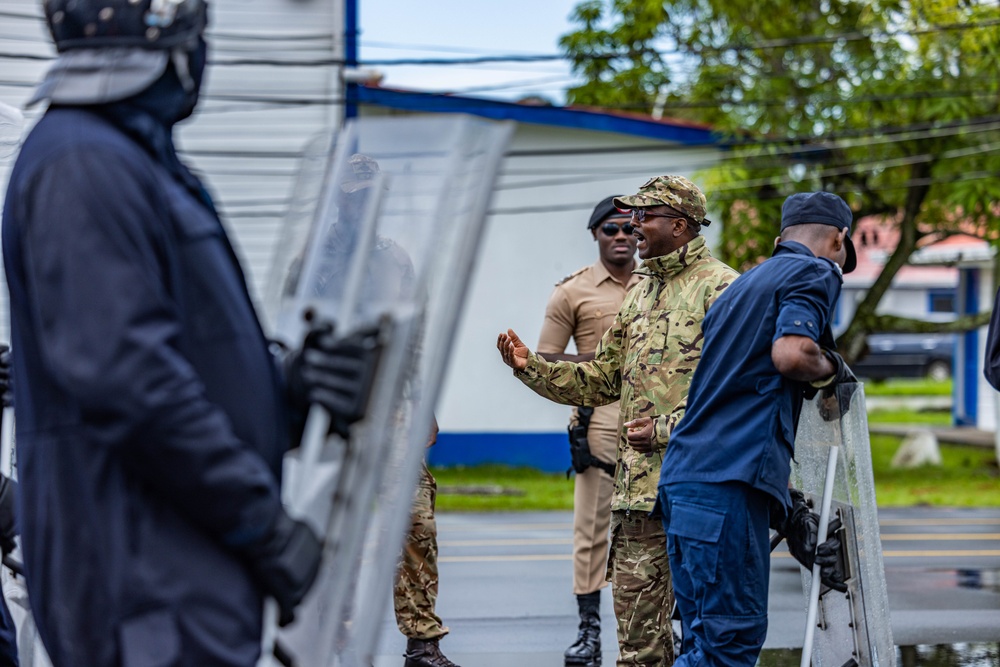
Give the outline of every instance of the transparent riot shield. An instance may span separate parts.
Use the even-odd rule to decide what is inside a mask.
[[[0,101],[0,161],[11,157],[18,151],[24,122],[23,116],[19,110]]]
[[[801,489],[812,502],[814,510],[820,512],[820,540],[825,534],[828,523],[837,517],[843,522],[839,535],[844,547],[842,565],[848,590],[842,593],[822,585],[815,590],[813,573],[802,570],[803,589],[809,606],[802,664],[817,667],[841,667],[848,665],[867,667],[891,667],[895,665],[895,651],[890,622],[872,468],[870,445],[863,384],[839,384],[831,396],[821,394],[804,404],[797,432],[791,478],[793,486]]]
[[[324,131],[312,138],[304,149],[292,191],[289,207],[282,221],[281,232],[269,272],[264,295],[264,316],[270,329],[276,337],[287,334],[291,328],[288,322],[274,321],[280,316],[293,319],[302,315],[294,310],[294,297],[310,236],[314,233],[313,222],[318,218],[328,218],[331,212],[322,210],[321,202],[326,194],[324,186],[328,172],[333,162],[333,136]]]
[[[328,157],[303,172],[305,179],[323,175],[312,213],[287,229],[271,280],[278,295],[271,317],[278,337],[294,347],[305,331],[304,316],[333,322],[339,334],[378,325],[382,344],[365,419],[353,426],[348,441],[327,433],[328,420],[319,408],[311,410],[302,446],[287,456],[283,494],[290,513],[309,522],[324,538],[324,559],[318,581],[288,628],[265,628],[265,658],[271,651],[271,637],[284,660],[302,667],[370,665],[410,515],[416,483],[434,421],[433,408],[444,373],[459,311],[475,258],[498,166],[513,126],[460,116],[359,119],[345,125]]]
[[[3,558],[4,567],[0,569],[0,586],[15,625],[19,663],[24,667],[52,667],[38,634],[33,618],[26,588],[19,547]],[[18,109],[0,102],[0,163],[14,158],[20,146],[24,123],[24,117]],[[17,480],[16,445],[14,438],[14,408],[2,408],[0,419],[0,473]]]

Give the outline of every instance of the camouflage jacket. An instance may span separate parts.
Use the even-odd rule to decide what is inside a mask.
[[[529,356],[527,369],[515,373],[523,383],[540,395],[562,404],[598,406],[620,400],[619,441],[613,510],[651,510],[655,500],[663,451],[666,447],[672,430],[682,415],[693,371],[700,357],[702,342],[701,322],[708,308],[739,274],[712,256],[700,235],[683,247],[665,256],[645,260],[636,272],[646,277],[629,292],[611,328],[603,336],[593,361],[581,363],[546,361],[534,353]],[[627,445],[622,423],[648,415],[655,420],[654,451],[648,454],[639,453]]]

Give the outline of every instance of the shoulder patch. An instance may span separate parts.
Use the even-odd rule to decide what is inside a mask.
[[[556,283],[555,282],[555,286],[559,286],[565,283],[586,271],[589,267],[584,267],[570,274],[562,279]]]

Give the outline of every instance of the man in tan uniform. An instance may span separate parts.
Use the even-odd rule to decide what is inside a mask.
[[[618,212],[609,196],[596,206],[589,220],[588,229],[598,244],[599,261],[575,272],[557,284],[548,304],[538,346],[538,354],[548,361],[591,361],[603,334],[610,328],[629,289],[640,281],[634,273],[636,241],[627,214]],[[600,659],[600,590],[606,586],[612,494],[614,489],[614,465],[617,460],[619,403],[593,407],[586,433],[591,455],[607,466],[592,465],[583,470],[580,462],[574,457],[576,472],[574,496],[573,591],[577,598],[580,618],[578,638],[564,653],[566,665],[589,665]],[[564,354],[570,337],[574,340],[577,355]],[[579,423],[578,409],[574,411],[570,425],[571,429]],[[583,407],[584,415],[592,409]]]

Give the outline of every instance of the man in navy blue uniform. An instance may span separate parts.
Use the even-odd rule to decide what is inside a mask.
[[[984,361],[984,375],[992,387],[1000,392],[1000,291],[998,291],[995,300],[990,322],[988,327],[986,349]]]
[[[259,657],[263,597],[275,598],[285,623],[312,584],[319,565],[321,544],[308,526],[287,516],[280,503],[279,484],[282,459],[312,402],[324,405],[339,425],[353,419],[364,357],[354,340],[335,342],[328,329],[316,329],[289,359],[278,360],[262,333],[238,262],[205,187],[177,158],[172,137],[174,124],[192,114],[206,62],[207,6],[200,0],[49,0],[43,5],[59,56],[35,97],[49,100],[49,108],[26,140],[11,176],[3,210],[3,254],[11,298],[22,544],[29,592],[41,638],[55,666],[122,667],[164,665],[251,667]]]
[[[704,344],[701,361],[694,374],[683,418],[673,433],[662,463],[658,503],[662,512],[677,603],[683,626],[683,649],[676,666],[734,667],[755,665],[766,635],[769,567],[769,526],[777,528],[787,539],[791,554],[808,567],[820,561],[824,582],[842,588],[834,570],[839,542],[835,536],[817,547],[817,518],[797,491],[788,488],[795,429],[804,396],[833,390],[837,383],[856,381],[835,350],[831,324],[842,283],[842,272],[854,269],[857,258],[850,238],[851,210],[839,196],[824,192],[793,194],[783,204],[781,231],[772,257],[735,280],[708,312],[703,322]]]

